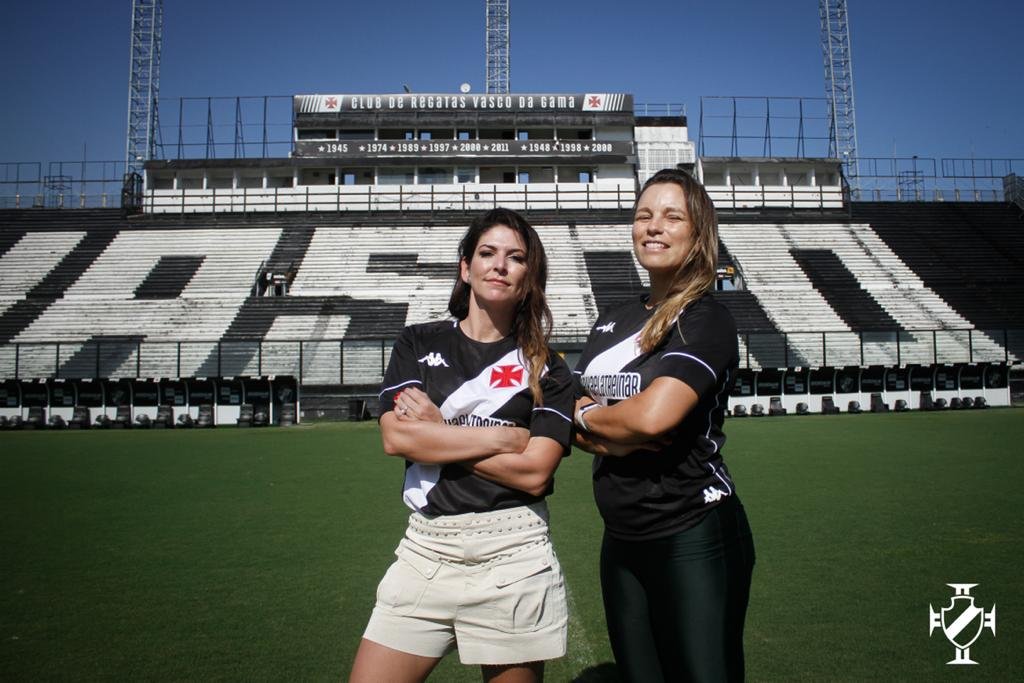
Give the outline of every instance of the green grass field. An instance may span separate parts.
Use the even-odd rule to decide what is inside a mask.
[[[374,422],[260,430],[1,433],[0,438],[0,680],[338,680],[346,675],[380,577],[403,530],[406,511],[399,498],[402,462],[382,456]],[[757,559],[747,630],[748,675],[751,680],[1024,680],[1024,582],[1021,578],[1024,538],[1024,410],[993,409],[985,411],[731,420],[726,455],[755,532]],[[547,667],[550,681],[616,681],[604,625],[596,568],[601,525],[590,495],[590,457],[578,452],[561,465],[551,503],[553,538],[567,575],[571,610],[569,655]],[[948,606],[953,582],[979,584],[972,593],[984,609],[997,603],[997,637],[986,630],[970,651],[978,667],[947,667],[955,651],[940,631],[928,637],[928,609]],[[479,672],[448,657],[431,680],[478,681]]]

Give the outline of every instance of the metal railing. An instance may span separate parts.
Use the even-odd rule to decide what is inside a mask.
[[[528,185],[493,184],[489,185],[405,185],[391,186],[369,185],[306,186],[277,188],[234,188],[195,190],[149,190],[145,192],[144,209],[147,213],[176,214],[232,212],[342,211],[468,211],[488,209],[500,206],[520,210],[546,210],[631,209],[635,195],[632,183],[606,187],[590,184],[563,184],[547,183]]]
[[[303,384],[345,385],[379,383],[389,360],[393,339],[366,339],[280,340],[240,339],[209,341],[154,341],[109,339],[80,341],[25,342],[0,344],[0,379],[29,380],[52,378],[147,378],[295,376]],[[766,368],[872,366],[900,367],[910,365],[969,363],[1017,363],[1024,359],[1024,329],[972,330],[944,330],[934,329],[873,332],[823,332],[745,333],[738,335],[741,368]],[[586,338],[586,330],[564,329],[552,341],[569,356],[580,351]]]
[[[602,209],[629,210],[633,205],[636,193],[630,184],[607,187],[585,184],[506,185],[422,186],[303,186],[295,188],[254,188],[187,190],[150,190],[145,193],[144,209],[147,213],[176,214],[229,212],[344,211],[475,211],[501,206],[518,210],[583,210]],[[843,189],[839,187],[808,186],[804,187],[713,186],[708,188],[711,198],[720,210],[770,206],[827,209],[841,208],[846,204]]]

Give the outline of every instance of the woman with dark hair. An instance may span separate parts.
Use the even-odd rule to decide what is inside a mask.
[[[544,661],[565,655],[567,627],[564,580],[549,538],[545,498],[551,491],[553,473],[571,443],[573,386],[570,370],[546,345],[552,322],[544,292],[547,274],[546,256],[536,231],[518,213],[498,208],[475,219],[459,245],[458,274],[448,306],[454,319],[406,327],[393,348],[380,395],[380,425],[385,453],[406,459],[403,499],[412,512],[396,558],[378,587],[376,603],[354,661],[350,681],[423,681],[445,654],[457,647],[462,663],[481,665],[485,681],[537,681],[543,678]]]
[[[754,561],[753,542],[746,516],[722,457],[724,412],[738,365],[736,329],[729,311],[710,296],[715,286],[718,237],[714,207],[704,188],[687,173],[667,168],[646,181],[635,204],[632,237],[636,259],[650,276],[650,293],[599,315],[577,365],[579,388],[574,417],[577,426],[576,445],[596,455],[593,476],[595,499],[606,526],[601,551],[601,580],[609,636],[620,674],[626,681],[732,681],[744,678],[743,628]]]

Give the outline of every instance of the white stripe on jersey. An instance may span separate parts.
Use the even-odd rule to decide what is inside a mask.
[[[489,417],[503,406],[514,396],[528,386],[528,368],[521,358],[519,349],[513,349],[499,360],[488,366],[477,376],[469,380],[448,396],[440,408],[442,415],[446,422],[465,416],[475,415],[482,417]],[[521,380],[516,384],[511,383],[506,387],[494,387],[491,382],[492,370],[500,366],[519,366],[523,367]]]
[[[514,349],[498,360],[484,368],[480,374],[466,382],[448,396],[440,408],[443,419],[449,423],[464,419],[470,425],[472,417],[489,417],[503,406],[514,396],[528,386],[528,366],[523,362],[518,349]],[[427,495],[440,479],[441,465],[415,463],[406,469],[403,491],[403,500],[409,508],[418,511],[427,505]],[[517,384],[511,383],[506,387],[492,387],[492,373],[498,366],[522,366],[522,375]]]
[[[442,466],[430,464],[413,463],[406,469],[403,490],[403,502],[414,511],[421,511],[427,504],[427,494],[436,484],[439,479]]]
[[[611,374],[618,372],[627,364],[642,354],[639,344],[639,333],[628,337],[595,356],[583,371],[583,375]]]
[[[594,357],[583,370],[580,381],[600,404],[607,405],[608,399],[621,399],[628,398],[639,390],[639,375],[635,373],[621,373],[621,369],[643,353],[639,345],[639,332],[622,340]],[[635,387],[636,391],[619,392],[614,391],[614,387]],[[606,388],[605,392],[600,391],[598,387]],[[630,375],[630,377],[617,377],[620,375]]]

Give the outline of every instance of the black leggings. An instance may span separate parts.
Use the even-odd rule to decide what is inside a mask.
[[[743,630],[754,561],[754,550],[751,532],[742,504],[732,496],[709,512],[696,526],[665,538],[647,541],[622,541],[605,534],[601,552],[601,580],[609,636],[620,675],[624,681],[639,683],[666,681],[740,681],[744,678]]]

